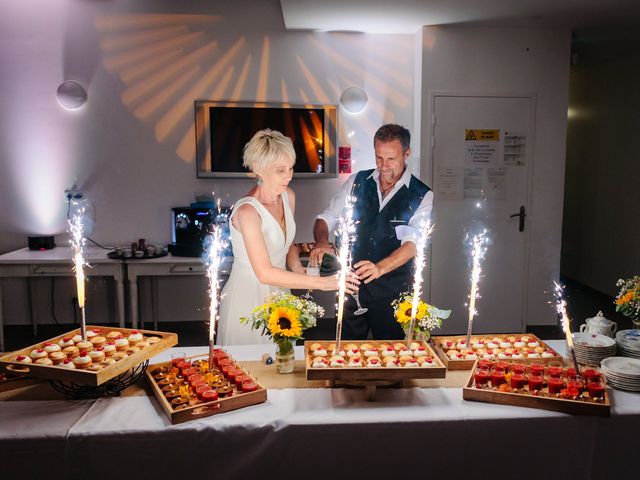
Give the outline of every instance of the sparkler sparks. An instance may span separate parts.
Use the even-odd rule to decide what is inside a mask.
[[[573,348],[573,341],[571,333],[570,319],[569,318],[566,309],[566,302],[563,297],[563,292],[564,288],[558,283],[554,281],[554,288],[557,301],[556,304],[556,308],[557,312],[561,319],[562,327],[566,337],[567,344],[571,350]]]
[[[471,277],[471,289],[469,297],[469,306],[468,327],[466,339],[466,345],[470,345],[470,339],[472,331],[474,318],[477,314],[477,311],[475,307],[476,299],[479,298],[478,285],[482,271],[481,264],[486,252],[487,235],[487,231],[485,228],[481,233],[474,235],[471,241],[472,266]]]
[[[335,352],[339,352],[340,348],[345,296],[346,290],[346,278],[351,269],[351,246],[353,242],[355,233],[355,225],[353,221],[353,212],[355,199],[351,194],[346,201],[345,210],[339,220],[338,231],[338,235],[340,239],[340,246],[338,254],[338,259],[341,266],[339,274],[339,286],[338,307],[336,331],[336,348]]]
[[[219,284],[219,274],[222,262],[223,252],[226,246],[226,242],[222,237],[222,232],[220,226],[212,225],[212,232],[208,235],[205,247],[204,261],[207,267],[207,275],[209,286],[210,303],[209,310],[209,364],[211,369],[213,365],[214,340],[216,328],[216,323],[218,318],[219,302],[218,292]]]
[[[74,254],[73,259],[74,269],[76,276],[76,286],[78,303],[81,313],[81,335],[83,340],[86,340],[85,292],[85,277],[84,268],[86,264],[83,251],[85,243],[84,231],[85,227],[84,223],[85,205],[80,205],[74,209],[73,213],[68,220],[68,230],[70,234],[70,241]]]
[[[563,295],[564,287],[558,283],[554,281],[554,288],[556,299],[556,310],[561,319],[562,327],[565,335],[567,346],[571,354],[576,372],[579,373],[580,371],[576,356],[575,355],[572,335],[571,330],[571,321],[567,313],[566,307],[567,305]]]
[[[434,229],[434,227],[429,220],[425,221],[422,221],[419,228],[420,230],[420,236],[416,246],[417,252],[415,262],[415,266],[413,282],[413,295],[412,302],[410,326],[407,338],[407,346],[409,346],[413,339],[416,318],[418,306],[422,292],[423,275],[423,271],[425,264],[425,254],[427,243]]]

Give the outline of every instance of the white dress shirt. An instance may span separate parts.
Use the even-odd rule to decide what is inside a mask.
[[[403,244],[408,241],[410,241],[417,245],[420,234],[419,227],[422,221],[427,221],[430,219],[433,203],[433,191],[429,190],[424,196],[419,206],[407,224],[395,227],[396,235],[397,239]],[[325,211],[315,218],[325,220],[328,227],[329,231],[333,230],[341,215],[345,206],[347,198],[351,192],[357,173],[351,175],[348,179],[341,187],[337,194],[331,200],[329,206]],[[389,192],[383,200],[379,178],[379,172],[376,168],[368,178],[373,178],[377,186],[377,190],[379,203],[379,211],[381,211],[403,185],[409,188],[411,174],[407,168],[404,173]]]

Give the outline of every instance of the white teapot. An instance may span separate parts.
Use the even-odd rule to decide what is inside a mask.
[[[586,319],[586,324],[582,324],[580,327],[580,332],[585,332],[593,334],[601,334],[613,338],[617,329],[617,324],[614,322],[609,320],[604,317],[602,311],[599,311],[596,316]]]

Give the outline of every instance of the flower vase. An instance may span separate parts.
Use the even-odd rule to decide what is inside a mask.
[[[631,318],[632,324],[632,328],[636,330],[640,330],[640,317],[635,317],[634,319],[633,317]]]
[[[293,373],[295,365],[295,355],[293,345],[289,342],[278,344],[275,358],[277,358],[275,362],[278,373],[282,374]]]

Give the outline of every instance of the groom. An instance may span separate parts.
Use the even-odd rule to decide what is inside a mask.
[[[404,339],[404,332],[395,319],[391,302],[411,287],[416,246],[420,233],[417,227],[422,221],[430,219],[434,192],[406,169],[406,162],[410,155],[410,132],[400,125],[386,124],[379,128],[374,137],[376,169],[361,171],[351,176],[331,201],[328,209],[317,217],[314,226],[315,249],[311,253],[310,261],[319,264],[325,253],[333,253],[329,243],[329,231],[334,228],[342,212],[349,194],[354,196],[354,220],[357,234],[352,249],[353,266],[361,282],[359,295],[362,306],[368,308],[368,312],[360,316],[353,316],[357,305],[351,296],[345,303],[345,317],[343,327],[343,338],[352,340],[367,339],[370,330],[375,339]]]

